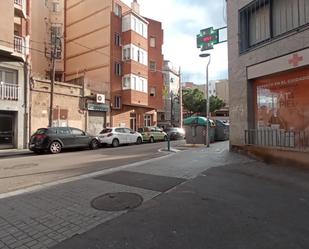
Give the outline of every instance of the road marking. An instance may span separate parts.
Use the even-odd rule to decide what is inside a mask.
[[[0,199],[2,199],[10,197],[27,193],[37,192],[44,189],[61,184],[94,177],[100,175],[111,173],[115,171],[121,170],[129,168],[143,165],[164,159],[176,155],[176,153],[170,153],[170,154],[160,157],[152,159],[142,161],[138,162],[113,168],[103,170],[83,175],[71,177],[64,179],[42,184],[37,186],[34,186],[6,193],[0,194]]]

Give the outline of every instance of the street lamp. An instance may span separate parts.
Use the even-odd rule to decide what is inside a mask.
[[[207,63],[206,70],[206,82],[205,89],[206,107],[206,131],[205,138],[206,146],[209,147],[209,113],[209,102],[208,83],[208,71],[209,65],[211,61],[211,54],[207,53],[202,54],[198,55],[203,58],[209,58]]]

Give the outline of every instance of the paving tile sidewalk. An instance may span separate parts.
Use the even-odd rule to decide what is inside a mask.
[[[115,192],[129,192],[136,193],[142,196],[145,202],[159,195],[160,192],[115,183],[96,179],[93,177],[74,181],[51,187],[38,191],[0,199],[0,248],[16,248],[20,249],[29,248],[49,248],[66,239],[70,238],[76,234],[81,234],[96,226],[125,213],[125,211],[113,212],[99,211],[91,207],[91,201],[96,197],[106,193]],[[192,179],[205,170],[211,167],[224,165],[233,162],[237,163],[252,160],[240,155],[232,154],[228,152],[226,143],[219,143],[208,149],[202,148],[175,153],[173,156],[155,160],[139,166],[135,166],[125,169],[128,171],[139,173],[180,178],[185,180]]]

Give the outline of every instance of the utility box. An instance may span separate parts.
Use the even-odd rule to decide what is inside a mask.
[[[214,142],[215,140],[215,123],[214,121],[209,119],[209,121],[204,117],[197,116],[195,117],[190,117],[184,120],[184,126],[186,134],[186,143],[189,144],[206,144],[206,138],[207,122],[209,122],[209,136],[210,142]]]

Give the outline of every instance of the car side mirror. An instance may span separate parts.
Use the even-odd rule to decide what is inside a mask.
[[[129,132],[132,134],[135,134],[135,132],[133,131]]]

